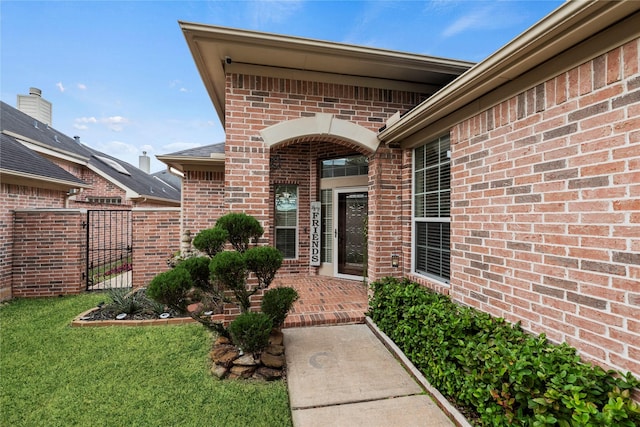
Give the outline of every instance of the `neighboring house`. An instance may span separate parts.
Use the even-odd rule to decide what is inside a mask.
[[[0,107],[2,133],[13,137],[26,147],[51,161],[80,179],[87,184],[82,190],[75,193],[68,201],[69,207],[80,207],[87,203],[93,205],[115,205],[125,208],[136,206],[179,206],[179,190],[153,177],[136,167],[93,149],[81,143],[79,137],[72,138],[56,130],[52,127],[2,102]]]
[[[446,59],[269,34],[181,22],[186,41],[227,135],[225,143],[194,152],[173,153],[158,158],[183,173],[183,228],[195,233],[211,225],[226,211],[242,211],[257,217],[266,229],[263,241],[279,248],[286,258],[282,272],[375,280],[385,276],[408,277],[463,303],[505,318],[557,342],[565,341],[579,349],[582,358],[640,375],[640,72],[639,55],[640,2],[568,2],[478,65]]]
[[[0,245],[2,252],[0,259],[0,301],[12,297],[12,262],[14,243],[14,214],[17,209],[122,209],[129,210],[134,207],[180,207],[180,189],[151,176],[136,167],[81,144],[78,138],[72,138],[54,129],[50,122],[51,112],[49,103],[45,102],[50,108],[41,121],[2,102],[0,106],[1,133],[0,148],[0,198],[2,205],[0,212]],[[35,107],[34,112],[42,111],[37,106],[42,103],[39,91],[33,89],[29,96],[34,98],[32,103],[26,96],[21,96],[22,104]]]

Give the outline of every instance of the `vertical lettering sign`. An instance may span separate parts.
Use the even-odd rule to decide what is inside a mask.
[[[310,266],[320,266],[320,256],[321,222],[321,202],[311,202],[310,231]]]

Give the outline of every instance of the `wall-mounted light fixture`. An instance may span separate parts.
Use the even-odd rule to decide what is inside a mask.
[[[395,254],[394,253],[391,257],[391,263],[392,267],[397,268],[399,267],[399,255]]]

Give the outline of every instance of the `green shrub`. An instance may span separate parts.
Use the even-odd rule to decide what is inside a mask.
[[[129,288],[109,288],[107,293],[111,301],[108,308],[113,312],[117,314],[121,313],[125,313],[129,315],[140,313],[145,309],[145,298],[136,291]]]
[[[263,313],[246,312],[237,317],[234,321],[230,323],[228,329],[232,338],[234,343],[246,352],[256,354],[262,351],[268,344],[269,336],[272,329],[272,322],[269,316]]]
[[[270,246],[259,246],[248,249],[244,254],[247,268],[255,274],[258,279],[259,283],[258,287],[262,289],[269,287],[273,280],[277,271],[281,267],[283,260],[283,254],[277,249]]]
[[[219,218],[216,223],[216,227],[224,229],[228,234],[227,238],[237,252],[243,253],[247,250],[252,239],[256,241],[264,232],[263,228],[257,220],[253,217],[243,213],[229,213]]]
[[[476,412],[478,424],[496,426],[518,425],[603,426],[629,426],[640,425],[640,408],[631,400],[629,390],[640,385],[639,381],[628,374],[624,376],[582,363],[573,348],[565,344],[555,345],[548,343],[544,335],[534,336],[525,333],[520,327],[471,308],[457,305],[446,296],[432,292],[419,285],[405,280],[385,279],[372,284],[373,294],[368,315],[393,340],[422,372],[432,385],[458,404]]]
[[[186,312],[186,298],[187,292],[193,287],[193,282],[189,273],[185,268],[179,266],[171,270],[161,273],[154,277],[147,288],[146,293],[148,297],[152,299],[182,312]]]
[[[210,288],[209,283],[210,272],[209,269],[210,258],[206,257],[190,257],[178,264],[178,266],[185,269],[189,274],[194,286],[201,289],[206,290]]]
[[[213,227],[200,231],[193,240],[193,246],[197,249],[205,253],[210,257],[215,256],[218,252],[222,251],[229,236],[226,230],[220,227]]]
[[[274,327],[278,328],[282,326],[286,317],[292,306],[299,296],[295,289],[288,287],[281,287],[268,290],[264,294],[260,309],[271,318]]]

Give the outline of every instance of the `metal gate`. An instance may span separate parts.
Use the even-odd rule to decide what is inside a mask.
[[[86,290],[99,290],[113,288],[125,288],[132,287],[132,221],[131,210],[90,210],[87,212],[86,231],[87,244],[86,251]]]

